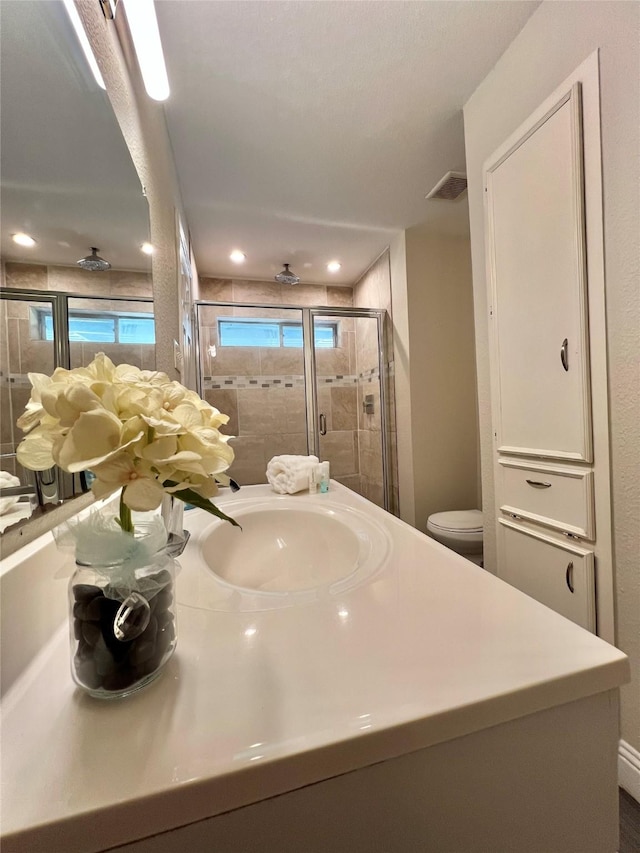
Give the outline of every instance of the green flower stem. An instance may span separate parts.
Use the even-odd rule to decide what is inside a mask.
[[[124,502],[124,496],[125,488],[124,486],[120,494],[119,513],[119,517],[118,522],[122,530],[127,533],[134,534],[134,526],[132,520],[131,510]]]
[[[173,496],[196,507],[203,509],[209,513],[216,516],[221,519],[224,520],[241,529],[241,525],[232,518],[223,513],[219,508],[208,499],[204,498],[191,489],[187,488],[173,492]],[[174,481],[167,480],[162,484],[166,488],[174,487],[177,485]]]

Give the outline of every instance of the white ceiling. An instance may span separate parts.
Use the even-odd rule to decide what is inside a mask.
[[[352,284],[398,230],[428,221],[436,232],[467,233],[468,227],[466,196],[456,202],[428,201],[423,197],[448,170],[465,171],[462,107],[540,3],[461,0],[406,2],[263,0],[245,2],[162,0],[156,6],[172,92],[165,109],[199,274],[269,279],[287,260],[304,281]],[[247,262],[239,268],[227,258],[234,247],[247,253]],[[336,257],[344,264],[338,276],[327,273],[325,264]]]
[[[141,192],[141,186],[106,93],[96,85],[60,0],[2,0],[0,7],[0,59],[1,147],[1,207],[0,248],[3,259],[53,264],[73,265],[94,246],[117,269],[150,270],[150,259],[141,253],[138,246],[149,238],[148,205]],[[25,230],[38,241],[33,249],[23,249],[12,242],[10,234]]]
[[[275,275],[287,260],[304,281],[350,285],[388,244],[394,232],[421,222],[445,233],[466,233],[468,226],[466,196],[453,203],[424,200],[424,195],[448,169],[464,171],[463,104],[540,3],[463,0],[408,2],[262,0],[245,2],[166,0],[156,3],[172,91],[165,109],[199,273],[262,279]],[[148,235],[148,211],[136,174],[105,93],[94,82],[59,0],[0,0],[1,38],[2,171],[0,248],[3,259],[72,265],[94,245],[118,269],[149,269],[149,261],[138,249]],[[39,242],[33,250],[20,249],[9,238],[19,229],[33,234]],[[247,252],[247,263],[237,267],[227,257],[234,247]],[[344,264],[339,274],[327,273],[326,263],[335,258]]]

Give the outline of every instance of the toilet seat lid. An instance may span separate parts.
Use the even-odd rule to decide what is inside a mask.
[[[436,513],[428,517],[428,523],[435,527],[445,531],[453,531],[451,532],[463,531],[469,533],[481,533],[483,530],[483,519],[481,510],[471,510],[451,511]]]

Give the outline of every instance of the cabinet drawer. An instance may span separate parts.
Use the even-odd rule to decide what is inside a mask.
[[[499,519],[503,547],[498,574],[504,580],[587,630],[594,632],[596,628],[595,605],[594,556],[592,551],[558,542],[548,537],[520,528],[511,522]]]
[[[499,459],[502,481],[501,496],[501,510],[553,528],[569,532],[590,540],[595,538],[593,486],[593,472],[576,469],[546,466],[539,464]]]

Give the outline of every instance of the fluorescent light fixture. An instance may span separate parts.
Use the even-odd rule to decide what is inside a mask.
[[[341,268],[341,263],[335,260],[328,263],[327,266],[328,271],[332,273],[338,272]]]
[[[152,255],[154,251],[154,248],[152,244],[148,242],[144,242],[140,247],[142,252],[147,255]]]
[[[238,250],[233,250],[229,257],[231,261],[237,264],[243,263],[246,259],[246,255],[242,251]]]
[[[21,246],[30,248],[36,245],[36,240],[29,235],[25,233],[17,233],[11,236],[15,243]]]
[[[63,0],[66,9],[79,41],[95,79],[100,88],[106,89],[106,87],[88,39],[77,10],[72,0]]]
[[[170,93],[168,80],[155,9],[153,0],[123,0],[126,10],[127,18],[137,57],[147,94],[154,100],[163,101],[167,99]]]

